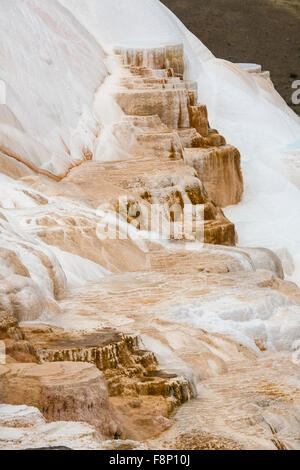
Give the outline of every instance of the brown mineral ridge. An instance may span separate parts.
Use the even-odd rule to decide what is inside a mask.
[[[187,380],[158,370],[158,363],[153,353],[141,349],[137,338],[123,335],[114,330],[106,329],[89,334],[72,331],[67,331],[60,328],[41,325],[34,326],[23,326],[22,330],[27,338],[34,346],[38,360],[46,364],[61,361],[88,362],[96,365],[98,369],[102,371],[106,379],[110,398],[110,402],[118,418],[122,425],[123,437],[136,440],[141,440],[155,436],[170,426],[170,422],[168,418],[174,410],[193,395]]]

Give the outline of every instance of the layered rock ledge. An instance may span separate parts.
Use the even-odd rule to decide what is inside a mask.
[[[103,375],[95,366],[85,363],[71,363],[61,362],[48,364],[12,364],[0,367],[1,382],[0,387],[0,402],[15,405],[24,405],[35,407],[39,409],[48,422],[61,421],[81,421],[89,423],[95,427],[103,437],[108,439],[121,434],[121,429],[110,408],[106,384]]]

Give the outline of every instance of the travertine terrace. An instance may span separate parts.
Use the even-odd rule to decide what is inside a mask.
[[[116,39],[111,47],[103,50],[91,33],[84,35],[84,20],[79,29],[80,8],[68,14],[72,0],[56,3],[67,17],[73,33],[79,27],[78,53],[89,67],[96,56],[101,62],[89,77],[85,70],[76,78],[77,102],[84,98],[93,112],[93,117],[63,108],[61,120],[66,122],[80,116],[76,131],[70,134],[63,127],[53,140],[41,136],[40,146],[35,144],[38,126],[25,129],[13,113],[0,107],[0,171],[0,341],[5,347],[5,357],[0,366],[0,449],[63,446],[79,449],[300,449],[298,354],[297,346],[300,333],[300,290],[285,274],[297,272],[293,249],[274,252],[262,244],[242,245],[238,228],[228,215],[236,215],[234,207],[250,204],[249,220],[255,225],[249,194],[242,169],[243,151],[231,143],[231,138],[215,128],[216,116],[211,116],[199,82],[191,79],[189,57],[192,39],[176,42],[166,41],[154,46],[140,44],[130,45]],[[245,81],[258,80],[265,93],[271,87],[269,76],[248,76],[243,70]],[[237,217],[243,240],[248,227],[246,210],[241,219]],[[47,14],[55,14],[54,2]]]

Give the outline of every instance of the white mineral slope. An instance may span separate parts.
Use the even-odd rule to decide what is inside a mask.
[[[300,192],[286,177],[282,160],[290,143],[299,140],[300,120],[285,104],[268,80],[246,72],[231,63],[216,59],[200,41],[188,31],[176,17],[157,0],[52,0],[14,0],[2,0],[0,8],[5,14],[0,15],[0,40],[1,48],[0,79],[5,81],[7,88],[7,104],[0,107],[0,147],[34,166],[49,170],[59,175],[82,157],[83,149],[93,150],[97,125],[102,125],[102,116],[108,115],[102,107],[99,115],[94,108],[96,92],[107,75],[103,49],[110,50],[115,44],[128,44],[149,47],[160,44],[184,43],[188,77],[198,81],[200,102],[207,103],[212,126],[217,128],[241,150],[246,189],[241,205],[226,209],[226,213],[236,224],[241,245],[268,247],[278,252],[284,262],[286,274],[299,281],[299,262],[300,250],[298,232],[300,225]],[[4,209],[35,206],[33,200],[19,184],[4,177],[1,181],[1,204]],[[293,152],[293,160],[289,159],[289,174],[296,178],[291,166],[298,164],[297,153]],[[100,107],[105,105],[105,93],[100,94]],[[107,111],[111,112],[111,102],[108,98]],[[107,149],[107,155],[114,154]],[[74,268],[70,267],[69,276]]]
[[[45,224],[49,218],[50,224],[59,226],[58,217],[83,217],[96,223],[96,211],[84,205],[79,204],[60,197],[47,197],[43,194],[30,188],[25,184],[0,173],[0,185],[2,190],[0,204],[0,278],[19,273],[12,270],[16,268],[9,258],[5,261],[4,256],[5,250],[12,252],[19,258],[19,264],[23,264],[23,269],[28,271],[27,275],[39,284],[41,288],[53,296],[53,284],[56,280],[49,277],[49,271],[56,272],[57,277],[56,281],[61,286],[54,289],[64,291],[67,283],[71,286],[81,286],[90,281],[95,281],[110,273],[100,265],[79,256],[65,252],[54,246],[50,246],[41,240],[36,233],[41,226],[39,220],[45,218]],[[47,264],[43,258],[48,258],[48,272],[45,265]],[[67,273],[67,280],[64,274]]]
[[[89,282],[94,282],[102,278],[111,274],[110,272],[98,264],[74,254],[68,253],[54,246],[50,248],[55,255],[63,269],[67,279],[68,287],[71,288],[78,287],[84,285]]]
[[[96,123],[91,111],[95,91],[106,76],[106,69],[103,62],[103,51],[94,39],[57,0],[2,0],[0,7],[0,79],[6,88],[6,99],[0,102],[0,149],[35,168],[47,170],[56,175],[63,175],[72,164],[81,160],[84,154],[92,150],[96,129]]]
[[[232,63],[215,58],[210,52],[166,7],[156,0],[81,0],[59,0],[95,38],[105,50],[110,51],[114,45],[123,45],[153,47],[164,44],[184,44],[186,59],[186,70],[187,78],[198,81],[199,90],[199,100],[207,104],[212,127],[218,128],[226,137],[229,142],[238,147],[242,154],[242,163],[246,189],[242,203],[226,210],[226,214],[235,222],[240,236],[240,244],[246,246],[264,246],[275,250],[281,257],[284,263],[286,272],[292,279],[299,281],[300,247],[298,233],[300,226],[300,196],[295,184],[295,176],[291,166],[298,167],[300,158],[299,154],[288,160],[288,172],[285,163],[287,156],[285,148],[300,137],[300,119],[288,107],[273,87],[271,81],[256,74],[250,74]],[[292,175],[292,182],[289,181],[288,175]],[[290,256],[294,261],[290,262]]]

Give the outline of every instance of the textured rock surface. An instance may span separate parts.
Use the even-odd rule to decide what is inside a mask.
[[[22,339],[23,337],[21,332],[18,327],[18,322],[17,318],[13,315],[2,310],[1,309],[0,316],[0,339],[7,339],[5,338],[11,337],[17,339]]]
[[[224,195],[221,203],[236,202],[240,199],[243,189],[241,173],[237,175],[225,158],[219,158],[218,165],[220,169],[217,175],[213,163],[197,172],[191,171],[182,160],[185,146],[192,152],[215,145],[221,145],[216,151],[238,161],[233,163],[239,170],[239,153],[235,148],[224,145],[225,141],[215,130],[211,130],[209,126],[206,107],[202,105],[197,105],[197,94],[194,84],[174,75],[174,70],[161,67],[153,68],[152,61],[147,53],[138,60],[144,64],[137,66],[133,48],[127,53],[127,49],[119,50],[120,68],[123,60],[126,64],[124,77],[118,79],[114,97],[126,115],[118,124],[114,124],[113,136],[122,144],[127,134],[127,142],[135,141],[131,147],[131,157],[122,162],[99,165],[95,168],[100,178],[136,195],[135,203],[141,205],[143,200],[150,204],[171,205],[178,204],[184,211],[184,206],[205,205],[201,235],[189,228],[182,238],[189,238],[189,234],[206,243],[235,245],[235,234],[234,227],[225,217],[218,205],[209,199],[215,197],[220,200],[216,190],[207,195],[205,182],[212,191],[211,180],[221,179],[219,193]],[[239,187],[230,194],[230,179],[240,177]],[[157,60],[161,55],[160,63],[164,64],[163,49],[151,50]],[[127,220],[140,228],[145,228],[140,221]],[[174,222],[168,211],[164,209],[167,222]],[[76,169],[70,174],[69,181],[76,177]],[[183,50],[178,49],[177,54],[181,54],[183,63]],[[101,149],[101,134],[98,145]],[[99,152],[99,159],[104,157]],[[140,57],[138,49],[135,54]],[[157,230],[154,225],[151,230]]]
[[[298,366],[292,363],[291,359],[287,354],[276,355],[268,354],[251,362],[235,361],[229,365],[228,373],[202,382],[197,400],[184,406],[178,413],[175,426],[160,437],[160,440],[149,443],[149,448],[184,449],[202,449],[206,450],[237,449],[299,450],[300,446],[299,434],[300,430],[298,415],[300,394],[297,382]],[[238,383],[238,388],[232,385]]]
[[[12,428],[25,428],[47,423],[42,414],[37,408],[25,406],[0,405],[0,426]]]
[[[65,330],[58,328],[40,325],[41,326],[24,326],[22,330],[26,337],[34,345],[37,359],[43,363],[63,361],[80,362],[87,362],[95,365],[103,372],[107,382],[110,400],[122,424],[123,434],[127,437],[134,439],[146,438],[155,435],[169,426],[168,418],[174,409],[191,398],[193,394],[189,381],[183,377],[179,377],[175,374],[170,375],[157,369],[159,364],[153,353],[140,348],[138,338],[121,335],[114,330],[107,329],[89,334]]]
[[[113,440],[103,441],[103,436],[93,427],[87,423],[60,421],[48,423],[37,408],[24,406],[0,405],[0,450],[7,450],[71,450],[145,450],[146,446],[138,442],[126,440]]]
[[[0,281],[0,310],[10,313],[15,316],[18,321],[26,321],[35,320],[41,316],[46,307],[46,300],[39,286],[30,279],[25,277],[16,275]]]
[[[125,65],[132,65],[138,67],[150,67],[157,70],[162,69],[172,69],[176,74],[183,75],[184,71],[183,49],[183,45],[169,45],[156,48],[149,48],[145,50],[145,48],[140,48],[115,47],[115,53],[123,56]]]
[[[103,449],[103,439],[96,429],[86,423],[72,422],[54,422],[40,425],[36,425],[29,428],[15,428],[0,426],[0,450],[22,450],[42,448],[50,450],[54,448],[65,448],[77,450],[90,450]]]
[[[102,374],[93,365],[82,363],[63,362],[43,365],[31,364],[12,364],[1,367],[0,402],[18,405],[24,404],[37,407],[43,414],[48,422],[57,421],[81,421],[94,425],[103,437],[111,438],[122,432],[113,414],[109,404],[106,384]]]
[[[202,180],[209,195],[218,206],[223,207],[230,205],[239,203],[243,193],[243,180],[240,165],[240,155],[237,149],[228,145],[224,145],[219,147],[204,149],[188,148],[184,150],[184,157],[185,163],[196,169],[198,175]]]
[[[4,342],[5,348],[5,356],[4,360],[7,362],[33,362],[37,361],[34,348],[30,342],[26,340],[23,333],[19,327],[18,319],[12,314],[4,311],[0,311],[0,340]]]
[[[176,326],[172,317],[166,314],[172,304],[177,306],[184,294],[186,307],[194,297],[201,296],[203,304],[212,295],[211,302],[218,295],[232,302],[232,295],[239,296],[241,312],[243,312],[245,300],[249,313],[254,306],[253,314],[261,308],[267,313],[261,302],[268,295],[277,301],[277,292],[283,292],[293,300],[293,304],[285,305],[282,312],[283,316],[300,300],[294,296],[299,290],[284,281],[276,280],[271,274],[239,271],[235,273],[220,272],[220,263],[211,264],[211,273],[191,274],[192,259],[182,259],[182,272],[166,275],[166,271],[172,270],[171,258],[164,258],[161,265],[157,266],[160,275],[139,276],[139,281],[134,277],[116,276],[114,282],[108,281],[80,290],[64,303],[64,314],[59,320],[66,328],[75,322],[80,329],[80,323],[83,319],[85,328],[93,328],[97,325],[119,325],[122,321],[124,331],[139,331],[147,348],[154,350],[164,369],[188,377],[192,383],[197,384],[199,400],[193,400],[177,415],[181,428],[175,426],[174,431],[148,446],[155,448],[173,446],[178,449],[178,441],[195,447],[232,448],[274,448],[278,446],[297,447],[295,436],[298,429],[293,417],[297,415],[297,387],[289,389],[288,382],[296,380],[296,367],[292,363],[292,355],[280,355],[248,349],[228,336],[218,335],[188,326],[181,318]],[[159,433],[172,424],[161,419],[166,402],[154,402],[150,396],[123,396],[130,390],[125,388],[122,394],[112,396],[111,401],[129,437],[136,439],[138,433],[144,440],[153,433]],[[260,408],[255,407],[264,394],[271,396],[269,407],[276,406],[277,413],[286,415],[287,436],[274,436],[269,426],[261,427]],[[273,340],[283,342],[280,317],[276,326],[276,316],[271,303],[270,308],[275,318],[270,317],[270,326],[274,322]],[[262,351],[266,348],[263,326],[257,330],[256,341]],[[215,410],[215,400],[223,410],[218,425],[214,428]],[[232,398],[232,384],[238,380],[241,385]],[[276,384],[278,397],[285,396],[284,401],[271,398]],[[194,441],[190,442],[187,438],[179,441],[182,434],[194,435]],[[269,391],[258,390],[266,380],[270,385]],[[254,403],[254,421],[259,423],[253,427],[251,410]],[[149,384],[142,381],[141,385],[149,391]],[[189,429],[190,415],[195,417]],[[234,431],[228,430],[228,423],[234,427]],[[215,396],[215,383],[219,395]],[[276,356],[274,367],[270,364]],[[142,296],[137,296],[137,292],[143,292]],[[214,309],[221,308],[212,303]],[[236,410],[236,402],[241,403]],[[284,370],[283,379],[279,379]],[[244,316],[241,326],[246,321]],[[204,425],[205,416],[208,424]],[[177,442],[173,443],[173,435]]]
[[[165,90],[148,90],[134,91],[130,90],[117,93],[116,98],[117,102],[125,113],[129,115],[136,115],[141,116],[150,115],[148,116],[158,115],[165,124],[170,128],[189,127],[189,120],[187,104],[188,94],[187,90],[167,89]]]

